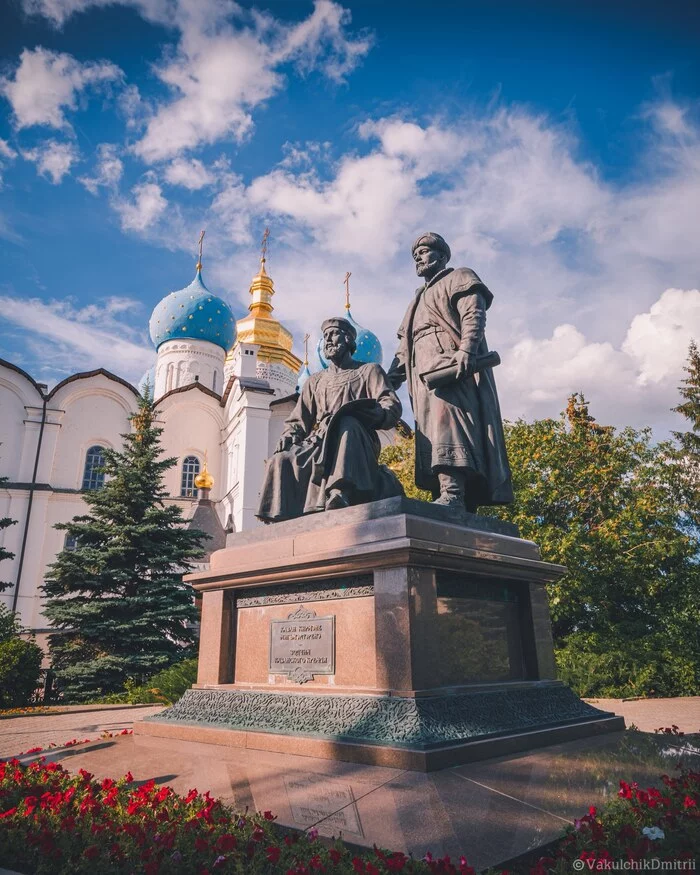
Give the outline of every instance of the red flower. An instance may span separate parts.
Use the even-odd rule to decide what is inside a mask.
[[[335,848],[331,848],[329,851],[329,855],[331,860],[333,864],[338,864],[342,858],[342,854]]]
[[[90,845],[83,853],[84,857],[90,860],[95,859],[100,856],[100,848],[96,845]]]
[[[595,817],[597,813],[597,810],[595,806],[590,806],[589,809],[589,814],[591,817]]]
[[[355,872],[360,873],[364,873],[364,862],[360,858],[356,857],[352,861],[352,865]]]
[[[129,770],[124,777],[124,780],[128,783],[132,783],[134,780],[132,773]]]
[[[397,852],[388,856],[385,861],[387,869],[390,871],[401,871],[405,866],[407,859],[403,853]]]
[[[196,788],[190,790],[188,794],[185,798],[185,803],[188,804],[192,803],[198,796],[198,792]]]
[[[225,834],[220,836],[216,843],[216,850],[220,852],[227,852],[237,848],[237,840],[235,836],[231,834]]]
[[[271,846],[266,849],[266,853],[268,861],[272,863],[277,863],[280,857],[281,853],[281,848],[275,846]]]
[[[271,811],[265,811],[263,816],[265,820],[272,821],[276,819],[276,818],[275,814],[274,816]]]
[[[17,812],[17,807],[13,807],[8,810],[2,813],[0,813],[0,819],[3,819],[11,817]]]
[[[686,809],[697,806],[696,800],[686,794],[683,804]]]
[[[251,836],[252,840],[257,842],[261,841],[265,838],[265,834],[263,830],[258,826],[256,826]]]
[[[195,840],[195,849],[199,852],[205,852],[209,851],[209,845],[206,839],[198,836]]]

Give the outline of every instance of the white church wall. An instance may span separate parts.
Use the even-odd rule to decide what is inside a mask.
[[[53,487],[81,489],[87,451],[91,446],[98,445],[121,450],[123,443],[121,435],[130,431],[129,417],[137,405],[137,397],[129,388],[100,374],[64,384],[51,399],[51,405],[64,411],[51,462],[50,482]]]
[[[220,394],[222,392],[225,351],[216,344],[207,341],[189,340],[170,340],[162,344],[158,350],[155,377],[155,398],[159,398],[168,392],[199,381],[204,387]]]
[[[0,365],[0,476],[7,477],[14,482],[29,482],[32,476],[38,433],[27,429],[25,422],[28,418],[28,408],[42,408],[42,398],[36,386],[23,374],[4,365]]]
[[[211,494],[212,501],[218,501],[222,493],[223,483],[221,441],[223,422],[223,412],[218,400],[193,386],[187,391],[167,396],[157,403],[156,412],[158,419],[164,430],[161,440],[164,457],[176,457],[179,463],[165,473],[165,486],[171,497],[180,498],[183,459],[190,455],[197,456],[202,467],[206,452],[208,469],[216,481]],[[188,507],[195,499],[182,499],[181,506]]]

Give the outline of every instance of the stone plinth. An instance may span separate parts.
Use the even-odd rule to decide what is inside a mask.
[[[535,543],[518,538],[513,525],[470,514],[456,520],[447,509],[401,498],[301,518],[229,537],[228,546],[212,555],[210,571],[189,577],[203,599],[198,683],[174,707],[136,726],[137,732],[415,769],[432,769],[624,727],[622,719],[585,704],[556,679],[545,583],[561,576],[566,569],[542,561]]]

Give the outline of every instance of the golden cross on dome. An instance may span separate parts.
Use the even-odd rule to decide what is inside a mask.
[[[349,281],[351,276],[351,272],[346,272],[345,279],[344,277],[344,282],[346,289],[345,295],[346,299],[345,304],[345,309],[349,311],[350,309],[350,298]]]
[[[305,353],[304,364],[308,367],[308,343],[310,338],[310,334],[306,333],[304,337],[304,347]]]
[[[203,242],[206,230],[202,229],[199,236],[198,245],[198,255],[197,270],[201,272],[202,266]]]
[[[266,227],[262,238],[261,245],[261,259],[263,263],[266,261],[266,256],[268,248],[268,241],[270,234],[269,227]]]

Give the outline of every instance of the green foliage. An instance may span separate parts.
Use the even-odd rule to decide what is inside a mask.
[[[204,533],[185,528],[179,506],[166,503],[167,494],[163,485],[163,473],[175,464],[176,459],[160,459],[160,429],[155,427],[152,399],[146,394],[132,419],[132,432],[124,435],[123,452],[105,450],[105,483],[103,488],[83,494],[90,512],[57,527],[77,539],[77,549],[59,553],[47,575],[44,589],[47,599],[44,613],[54,630],[49,643],[54,668],[66,700],[80,702],[123,689],[127,678],[139,685],[156,672],[189,655],[195,642],[194,624],[197,618],[191,587],[181,577],[200,554]]]
[[[4,518],[0,518],[0,532],[12,525],[15,525],[17,521],[5,516]],[[15,554],[7,550],[0,544],[0,562],[4,560],[14,558]],[[13,585],[11,582],[4,582],[0,581],[0,593]],[[7,482],[7,478],[0,478],[0,486]]]
[[[394,472],[401,483],[408,498],[426,501],[431,501],[432,497],[430,492],[418,488],[415,484],[415,441],[413,436],[408,436],[397,433],[397,442],[382,449],[379,458],[380,463],[386,465]]]
[[[155,703],[174,704],[196,682],[198,659],[192,658],[178,663],[158,673],[148,680],[145,684],[138,686],[131,680],[127,680],[125,684],[125,691],[101,698],[100,702],[108,704],[117,704],[121,703],[130,704]]]
[[[19,637],[23,631],[16,614],[10,611],[4,606],[0,604],[0,708],[23,707],[29,703],[38,683],[43,654],[40,648],[31,640],[25,640]]]
[[[683,401],[672,409],[686,418],[690,427],[686,432],[673,432],[678,445],[670,455],[679,504],[682,510],[684,523],[696,534],[700,534],[700,351],[694,341],[690,343],[688,354],[688,358],[685,370],[688,376],[682,382],[679,391]]]
[[[28,641],[17,637],[0,642],[0,708],[9,708],[22,707],[28,705],[38,685],[43,654],[40,648],[32,641]]]
[[[518,525],[522,536],[538,542],[544,560],[568,566],[568,574],[548,587],[554,634],[561,674],[579,693],[621,695],[628,693],[678,695],[696,691],[700,682],[700,613],[696,594],[700,578],[697,538],[680,525],[680,511],[674,487],[669,444],[652,445],[650,430],[616,429],[598,425],[589,413],[584,397],[574,395],[560,420],[506,423],[506,434],[516,498],[513,505],[489,511]]]

